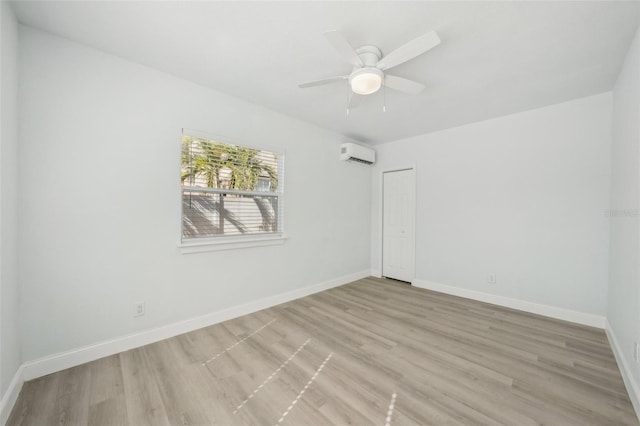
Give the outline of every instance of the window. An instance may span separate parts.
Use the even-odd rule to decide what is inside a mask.
[[[206,242],[215,243],[223,241],[260,237],[279,236],[282,232],[282,203],[283,187],[281,177],[283,160],[282,155],[272,152],[184,134],[182,138],[181,166],[182,216],[181,242]]]

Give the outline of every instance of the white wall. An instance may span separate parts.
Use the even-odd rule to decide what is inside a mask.
[[[370,168],[339,162],[338,135],[220,93],[27,27],[21,27],[20,158],[20,277],[22,298],[23,356],[27,360],[203,314],[369,269],[370,231]],[[180,133],[183,126],[285,151],[285,228],[290,238],[284,245],[228,251],[181,255],[176,247],[180,221],[179,166]],[[133,318],[134,302],[146,301],[146,316]]]
[[[415,165],[417,178],[416,223],[416,279],[601,316],[606,312],[609,223],[604,213],[609,203],[609,153],[611,142],[611,93],[606,93],[565,103],[380,145],[378,163],[373,172],[372,268],[380,272],[380,170]],[[497,273],[497,284],[487,284],[488,274]]]
[[[17,116],[18,58],[18,24],[9,3],[3,0],[0,4],[1,51],[0,88],[0,290],[0,396],[5,404],[9,385],[21,362],[20,353],[18,315],[18,294],[17,229],[18,220],[17,211],[17,180],[18,120]]]
[[[640,383],[640,373],[636,364],[633,360],[633,341],[640,341],[640,318],[639,265],[640,257],[639,242],[640,232],[638,211],[640,207],[639,198],[639,187],[640,103],[640,29],[630,48],[622,70],[613,89],[613,130],[611,194],[611,209],[617,210],[622,214],[611,219],[610,270],[607,317],[613,333],[620,347],[620,351],[636,383]]]

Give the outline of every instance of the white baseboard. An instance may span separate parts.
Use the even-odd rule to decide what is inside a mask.
[[[640,421],[640,388],[632,373],[632,371],[626,361],[621,347],[608,320],[605,320],[605,331],[622,376],[625,386],[637,417]]]
[[[370,272],[370,275],[374,277],[380,278],[382,277],[382,273],[381,270],[372,269]]]
[[[426,289],[484,302],[506,307],[558,319],[598,328],[605,329],[605,317],[597,315],[575,311],[563,308],[526,301],[493,294],[476,291],[430,281],[415,279],[411,284],[416,287]]]
[[[121,352],[132,349],[218,323],[280,304],[348,283],[369,276],[370,271],[366,270],[324,282],[257,300],[198,317],[124,336],[26,362],[23,365],[23,377],[26,381]]]
[[[17,399],[23,384],[24,383],[23,366],[21,365],[14,375],[7,390],[0,400],[0,425],[5,425],[8,419],[12,409]]]

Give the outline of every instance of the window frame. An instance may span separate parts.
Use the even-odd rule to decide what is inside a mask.
[[[248,191],[218,188],[195,187],[185,186],[178,180],[179,207],[178,246],[179,250],[183,254],[267,246],[284,244],[288,237],[285,233],[285,216],[284,206],[285,202],[284,181],[285,175],[284,171],[285,151],[262,145],[249,144],[238,138],[232,138],[214,135],[210,133],[191,129],[183,128],[180,134],[180,140],[178,157],[180,160],[182,153],[182,136],[188,136],[205,139],[211,141],[251,149],[271,152],[277,156],[278,168],[278,186],[276,190],[271,192],[263,191]],[[277,197],[277,232],[252,233],[245,235],[222,235],[197,237],[184,239],[183,232],[183,192],[185,188],[191,188],[195,191],[219,194],[235,194],[251,196],[262,196]],[[181,161],[177,161],[178,165],[178,177],[182,172],[182,166]]]

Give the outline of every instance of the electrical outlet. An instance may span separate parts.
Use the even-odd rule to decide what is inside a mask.
[[[145,302],[137,302],[135,306],[135,310],[134,317],[141,316],[145,315]]]
[[[640,345],[637,343],[639,342],[634,342],[634,359],[638,364],[640,357]]]
[[[497,282],[497,275],[494,273],[488,275],[487,282],[489,284],[496,284]]]

